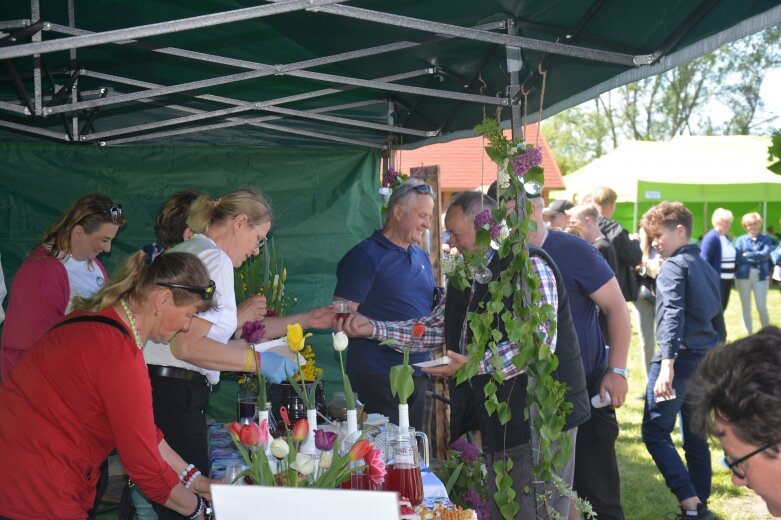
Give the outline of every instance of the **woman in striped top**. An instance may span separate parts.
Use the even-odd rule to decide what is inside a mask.
[[[722,310],[726,309],[735,278],[735,266],[736,250],[732,243],[728,234],[734,218],[731,211],[723,208],[718,208],[713,212],[712,219],[713,229],[703,237],[701,248],[701,255],[720,275],[720,290],[722,301]]]

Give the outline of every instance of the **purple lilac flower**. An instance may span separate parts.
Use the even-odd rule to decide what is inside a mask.
[[[542,156],[540,147],[529,146],[524,153],[516,157],[513,161],[512,165],[516,176],[520,178],[533,167],[542,163]]]
[[[464,461],[470,463],[476,461],[480,456],[480,451],[477,446],[460,437],[448,445],[449,447],[459,452]]]
[[[475,229],[479,229],[486,225],[489,225],[489,232],[491,239],[495,240],[498,237],[501,230],[501,225],[494,220],[489,209],[485,209],[479,213],[474,218],[474,225]]]
[[[479,520],[490,520],[490,509],[487,501],[483,500],[479,493],[474,490],[469,490],[464,493],[462,498],[465,504],[466,504],[476,511],[475,512]]]
[[[243,324],[242,329],[242,336],[247,342],[251,343],[255,343],[259,341],[263,336],[265,330],[265,326],[262,321],[248,321]]]
[[[384,173],[382,177],[382,187],[391,187],[395,181],[400,175],[401,173],[392,168],[388,168]]]

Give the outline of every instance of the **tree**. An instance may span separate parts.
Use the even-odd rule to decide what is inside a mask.
[[[768,70],[781,66],[781,24],[762,32],[724,46],[718,50],[656,76],[617,88],[591,101],[552,117],[544,123],[543,129],[563,173],[571,172],[615,148],[623,140],[668,140],[676,135],[691,134],[731,135],[768,132],[772,117],[757,119],[763,108],[760,92],[762,81]],[[726,118],[714,121],[713,113],[727,114]]]

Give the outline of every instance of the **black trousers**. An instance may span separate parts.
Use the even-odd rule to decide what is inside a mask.
[[[209,472],[206,422],[205,411],[210,391],[205,383],[158,376],[150,374],[152,389],[155,422],[162,432],[168,444],[188,463],[193,463],[207,478]],[[154,503],[155,510],[161,520],[170,519],[175,520],[187,518],[163,506]]]
[[[619,430],[614,408],[606,407],[597,409],[592,407],[590,419],[578,427],[575,455],[574,488],[580,497],[589,501],[600,520],[625,520],[620,499],[620,480],[615,449],[615,442],[618,436]],[[589,395],[594,396],[598,391],[598,382],[589,381]]]
[[[389,374],[359,374],[356,379],[354,389],[358,395],[358,399],[364,404],[364,412],[369,413],[378,413],[389,417],[391,423],[398,424],[398,399],[391,394]],[[423,431],[425,412],[427,380],[427,376],[413,376],[414,393],[408,398],[410,427],[414,427],[416,431]]]
[[[731,291],[734,285],[734,279],[720,279],[720,290],[722,301],[722,310],[725,310],[728,304],[730,297]]]

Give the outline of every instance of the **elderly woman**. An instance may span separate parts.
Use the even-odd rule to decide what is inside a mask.
[[[748,334],[752,334],[753,328],[752,323],[751,292],[753,292],[762,327],[769,325],[769,319],[766,302],[768,290],[769,261],[773,247],[770,238],[759,232],[762,225],[762,218],[758,213],[754,212],[743,215],[742,224],[747,233],[738,238],[735,245],[736,253],[736,284],[741,301],[744,324]]]
[[[12,282],[6,318],[3,330],[0,360],[0,376],[5,379],[27,350],[52,326],[63,318],[70,310],[72,300],[76,297],[91,297],[103,286],[108,278],[106,271],[97,258],[98,254],[111,252],[111,244],[119,229],[125,222],[121,206],[102,194],[89,194],[76,201],[59,221],[45,231],[42,241],[31,250],[14,277]]]
[[[726,309],[735,278],[736,251],[728,234],[734,218],[732,212],[723,208],[717,208],[712,215],[712,223],[713,227],[703,238],[701,246],[701,257],[709,263],[720,276],[720,292],[722,300],[722,310]]]
[[[265,299],[261,296],[252,297],[237,308],[234,290],[234,270],[250,257],[258,254],[272,223],[271,209],[264,197],[251,189],[239,189],[216,199],[205,196],[198,198],[190,208],[187,222],[194,234],[191,239],[176,245],[169,251],[183,251],[195,254],[203,261],[211,277],[216,282],[215,309],[197,315],[188,331],[177,335],[170,344],[158,342],[149,343],[144,353],[151,377],[156,424],[160,427],[173,448],[203,471],[207,471],[208,461],[206,422],[204,413],[210,385],[218,383],[220,371],[258,371],[272,382],[279,382],[298,370],[297,364],[274,353],[256,354],[244,339],[232,339],[243,322],[262,319],[265,312]],[[287,323],[299,322],[305,327],[330,328],[335,314],[328,306],[302,314],[281,318],[265,318],[266,337],[279,337],[285,334]],[[156,508],[161,518],[177,518],[168,511]]]
[[[193,519],[210,517],[210,507],[203,495],[208,496],[210,482],[170,448],[154,424],[150,382],[142,352],[148,338],[163,342],[189,328],[196,312],[212,309],[215,287],[202,263],[192,254],[174,253],[159,256],[148,267],[143,251],[131,256],[113,281],[89,300],[77,300],[76,311],[43,335],[0,387],[0,516],[17,519],[40,518],[84,518],[92,506],[99,464],[116,448],[129,475],[151,499]]]

